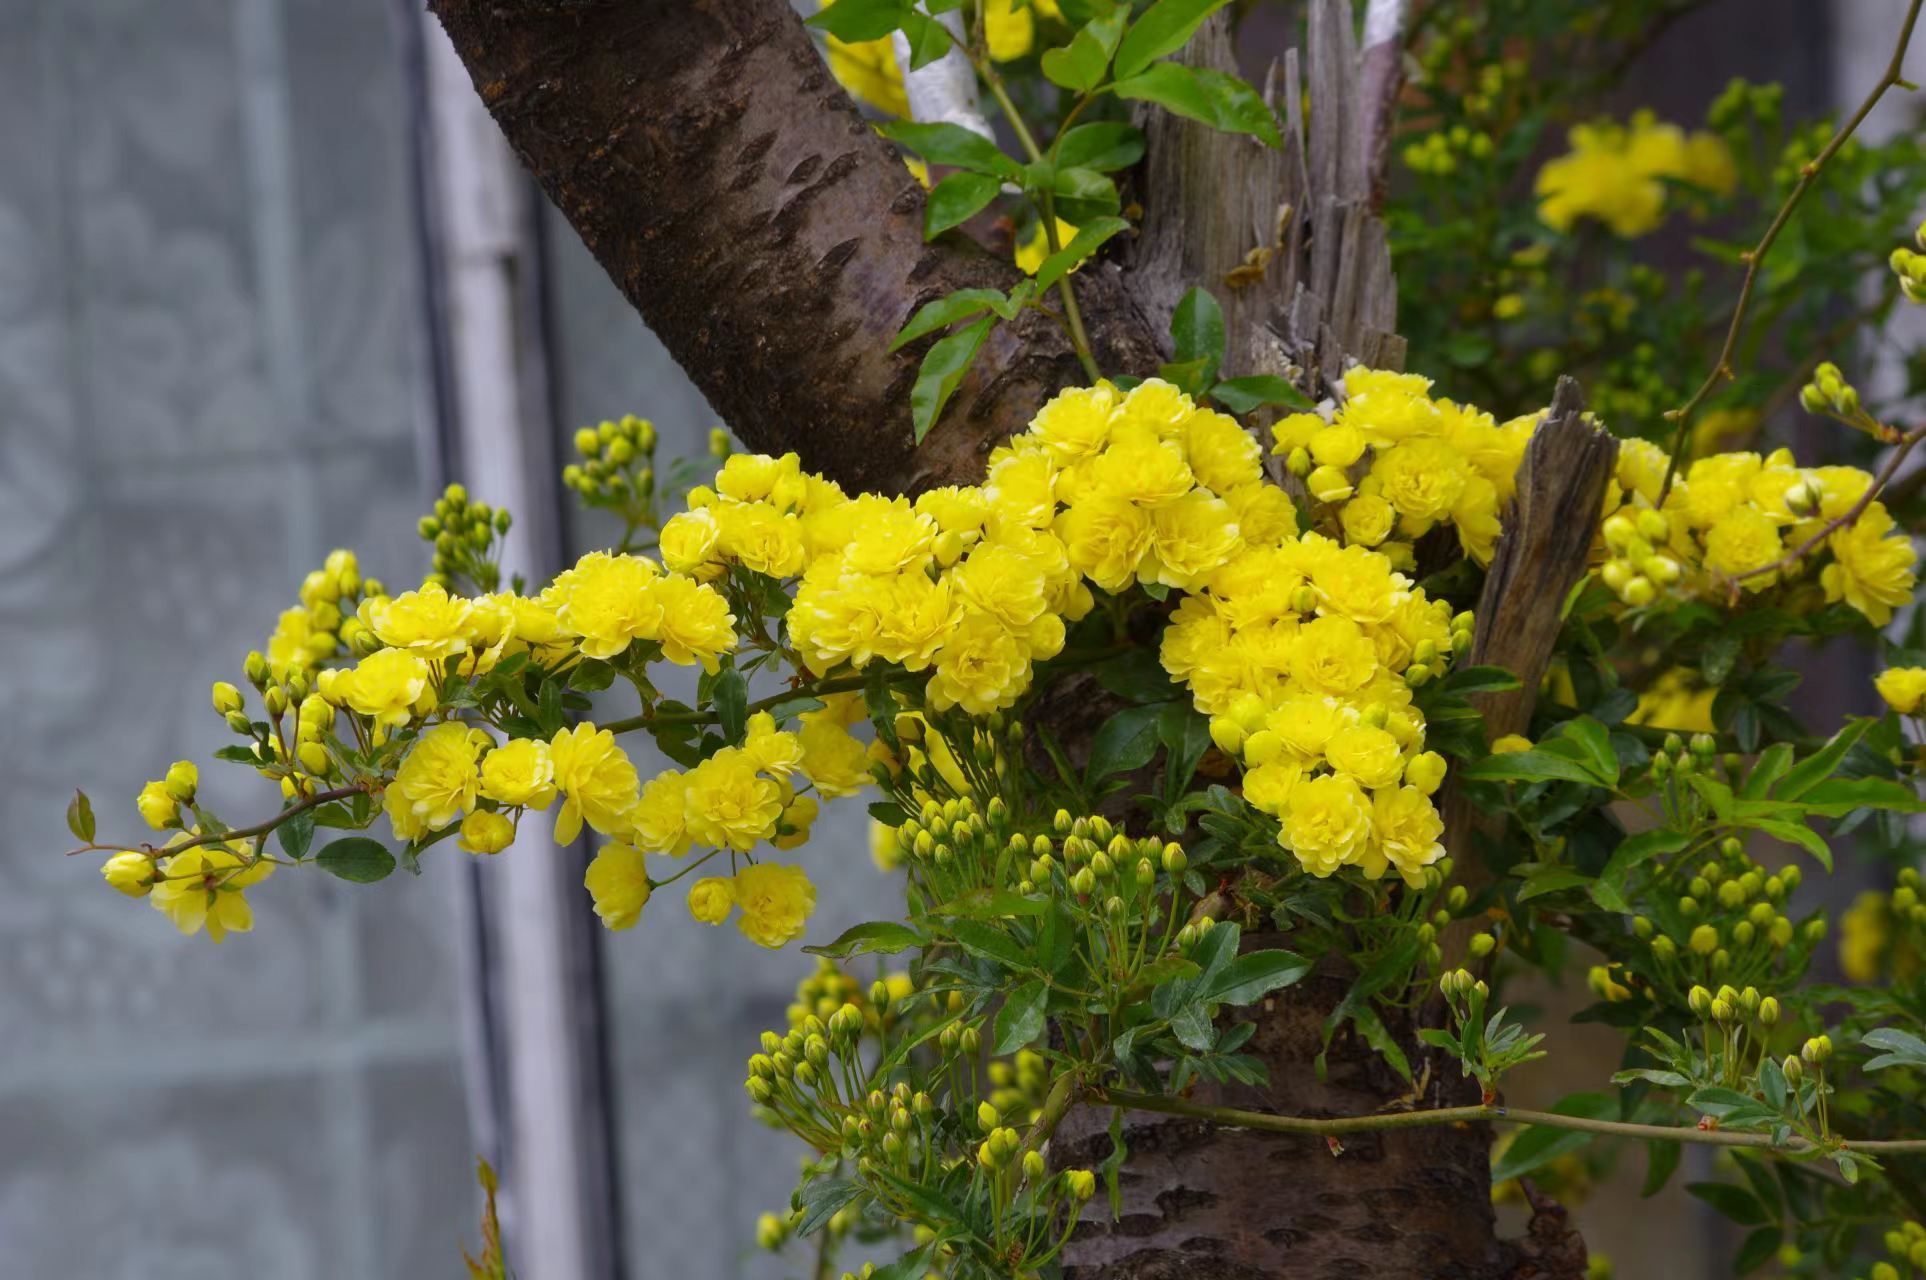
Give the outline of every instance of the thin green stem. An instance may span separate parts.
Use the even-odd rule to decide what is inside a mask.
[[[1208,1120],[1232,1127],[1327,1137],[1356,1132],[1370,1132],[1479,1121],[1522,1124],[1636,1139],[1671,1141],[1703,1145],[1762,1148],[1794,1155],[1831,1150],[1799,1137],[1777,1143],[1770,1134],[1613,1121],[1496,1105],[1477,1105],[1329,1118],[1295,1117],[1190,1103],[1180,1099],[1107,1089],[1096,1095],[1096,1101],[1134,1109]],[[1839,1141],[1843,1149],[1868,1153],[1926,1154],[1926,1139]]]
[[[862,690],[869,681],[864,675],[849,675],[802,686],[750,702],[746,711],[752,715],[798,698]],[[617,734],[669,724],[712,725],[720,723],[718,712],[693,711],[685,712],[647,712],[602,724],[598,727]]]
[[[1722,379],[1733,376],[1731,362],[1743,329],[1760,266],[1823,168],[1863,123],[1888,90],[1902,83],[1901,71],[1924,0],[1911,0],[1885,72],[1846,122],[1835,133],[1814,159],[1802,167],[1801,175],[1758,243],[1745,256],[1746,268],[1735,308],[1715,365],[1688,401],[1670,414],[1677,422],[1671,454],[1661,485],[1658,505],[1663,506],[1687,450],[1691,417]]]

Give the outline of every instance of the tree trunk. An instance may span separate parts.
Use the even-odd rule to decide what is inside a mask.
[[[1022,428],[1050,393],[1084,380],[1073,351],[1052,322],[1032,311],[996,332],[921,450],[913,446],[908,397],[927,340],[891,354],[889,340],[920,304],[964,287],[1012,288],[1021,275],[957,233],[923,243],[924,193],[896,153],[856,112],[785,0],[430,0],[489,108],[517,153],[690,378],[743,440],[768,451],[797,450],[811,466],[854,489],[901,490],[979,478],[990,445]],[[1075,278],[1080,306],[1102,367],[1117,373],[1151,374],[1161,358],[1160,338],[1128,295],[1119,269],[1092,263]]]
[[[923,447],[912,447],[907,401],[922,346],[891,355],[888,340],[920,304],[957,288],[1014,285],[1016,270],[957,235],[922,243],[923,192],[837,87],[786,0],[429,0],[511,144],[684,369],[745,442],[764,451],[797,450],[809,465],[853,487],[897,491],[981,479],[983,456],[1057,390],[1085,379],[1051,322],[1032,314],[998,333]],[[1269,78],[1284,108],[1286,147],[1279,153],[1161,114],[1148,120],[1143,227],[1128,269],[1092,262],[1073,278],[1100,364],[1111,373],[1149,374],[1161,360],[1167,316],[1189,283],[1210,287],[1234,321],[1230,369],[1287,374],[1320,396],[1350,360],[1401,368],[1388,244],[1371,204],[1371,110],[1360,102],[1360,62],[1347,0],[1313,0],[1307,65],[1290,54]],[[1110,1224],[1100,1195],[1065,1261],[1078,1279],[1582,1276],[1583,1256],[1553,1224],[1542,1232],[1554,1249],[1498,1241],[1488,1191],[1488,1133],[1484,1125],[1360,1135],[1337,1154],[1314,1142],[1135,1113],[1128,1119],[1123,1221]],[[1415,1091],[1347,1028],[1338,1031],[1319,1079],[1322,1026],[1349,984],[1328,970],[1266,1003],[1251,1048],[1271,1070],[1267,1088],[1198,1089],[1207,1101],[1303,1115],[1337,1115],[1466,1101],[1458,1072],[1423,1074]],[[1055,1144],[1057,1158],[1094,1164],[1108,1147],[1106,1111],[1073,1112]],[[1219,14],[1187,58],[1224,67],[1230,60],[1227,20]],[[1387,1017],[1388,1029],[1422,1065],[1409,1025]],[[1086,706],[1067,708],[1064,718],[1094,727]],[[1041,691],[1040,713],[1064,701]],[[1315,107],[1306,122],[1300,75]]]

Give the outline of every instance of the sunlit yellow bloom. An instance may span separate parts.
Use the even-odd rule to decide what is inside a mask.
[[[557,790],[566,798],[556,820],[555,839],[560,844],[573,843],[585,821],[595,831],[612,836],[627,834],[628,818],[638,801],[638,777],[634,767],[609,730],[598,731],[593,724],[585,723],[558,732],[548,745]]]
[[[547,807],[555,799],[554,770],[547,743],[533,739],[512,739],[484,755],[480,768],[480,790],[482,795],[507,806],[525,806],[539,810]]]
[[[479,787],[478,753],[487,745],[487,736],[459,722],[446,722],[424,731],[409,749],[384,795],[383,804],[398,839],[408,843],[447,826],[474,807]]]
[[[737,927],[757,945],[772,949],[781,947],[800,936],[816,904],[816,889],[800,868],[765,863],[742,867],[734,877],[735,900],[741,911]]]
[[[456,842],[463,850],[477,854],[492,854],[500,852],[512,843],[515,833],[514,823],[504,815],[486,810],[476,810],[463,819]]]
[[[1292,788],[1283,814],[1279,843],[1295,855],[1308,872],[1323,878],[1335,873],[1342,865],[1356,860],[1364,851],[1371,835],[1371,803],[1355,781],[1342,775],[1325,775],[1302,781]]]
[[[1443,822],[1428,794],[1418,787],[1407,785],[1380,789],[1373,794],[1372,826],[1376,853],[1391,864],[1411,887],[1423,887],[1424,868],[1439,860],[1445,854],[1440,839],[1443,832]]]
[[[665,660],[681,665],[699,664],[712,674],[718,670],[718,655],[735,648],[734,616],[722,595],[711,587],[679,574],[658,578],[653,587],[656,607],[660,609],[659,639]]]
[[[341,672],[327,689],[329,699],[344,704],[355,712],[370,717],[379,726],[398,727],[432,708],[435,696],[427,663],[413,652],[397,649],[382,649],[364,658],[353,668]]]
[[[1545,164],[1536,179],[1540,218],[1557,231],[1568,231],[1580,218],[1597,218],[1619,237],[1643,236],[1663,222],[1667,195],[1666,180],[1682,181],[1724,195],[1737,183],[1736,167],[1726,146],[1715,134],[1699,133],[1688,136],[1677,126],[1659,123],[1650,111],[1638,111],[1626,126],[1607,121],[1576,126],[1569,132],[1570,152]]]
[[[583,556],[574,566],[560,574],[543,594],[543,601],[552,607],[562,629],[578,637],[580,651],[589,658],[607,659],[625,651],[633,641],[657,639],[664,612],[655,592],[659,572],[655,564],[647,558],[596,551]]]
[[[587,868],[583,883],[591,895],[595,911],[609,930],[620,931],[631,928],[638,920],[653,891],[647,873],[645,855],[634,847],[618,842],[612,842],[603,846]]]
[[[468,650],[469,601],[449,594],[439,583],[427,582],[420,589],[392,598],[375,598],[362,603],[359,617],[385,646],[408,651],[428,660],[450,657]]]
[[[733,880],[727,877],[708,877],[696,880],[688,893],[688,906],[692,917],[698,922],[710,925],[718,925],[728,918],[735,906],[735,889]]]
[[[865,744],[832,721],[812,716],[805,721],[799,735],[802,751],[801,767],[804,774],[822,795],[830,798],[852,794],[871,781]]]
[[[163,829],[178,822],[178,803],[170,793],[164,781],[156,780],[144,784],[136,799],[136,807],[150,827],[157,830]]]
[[[110,858],[103,864],[102,874],[107,883],[118,891],[130,897],[143,897],[149,893],[159,874],[154,860],[145,854],[134,851],[123,851]]]
[[[1875,679],[1875,686],[1882,699],[1892,708],[1904,715],[1916,715],[1926,697],[1926,667],[1894,667],[1881,672]]]
[[[701,845],[744,852],[773,836],[783,805],[781,786],[757,773],[754,762],[740,749],[725,748],[690,770],[685,779],[685,821],[690,838]]]
[[[250,841],[232,841],[221,844],[196,846],[168,856],[160,864],[160,878],[153,886],[148,899],[187,936],[205,929],[212,941],[221,943],[229,933],[249,932],[254,921],[243,891],[271,875],[276,865],[264,859],[247,864],[254,851]],[[190,838],[189,833],[181,833],[170,845]]]

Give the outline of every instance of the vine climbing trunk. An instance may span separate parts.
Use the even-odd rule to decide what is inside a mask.
[[[894,492],[980,478],[984,456],[1060,388],[1084,381],[1077,358],[1056,327],[1032,312],[997,333],[928,440],[912,444],[908,400],[923,344],[892,354],[889,340],[920,304],[962,287],[1011,287],[1016,270],[957,234],[923,242],[924,192],[838,88],[785,0],[428,0],[512,146],[699,389],[751,447],[788,450],[850,487]],[[1372,196],[1390,92],[1378,74],[1367,92],[1347,0],[1312,0],[1305,58],[1293,52],[1272,69],[1267,89],[1285,124],[1281,152],[1161,114],[1146,118],[1149,153],[1136,178],[1144,218],[1136,243],[1075,273],[1076,292],[1099,364],[1113,374],[1151,374],[1165,355],[1164,325],[1189,283],[1218,292],[1234,325],[1228,370],[1286,375],[1316,397],[1332,391],[1348,363],[1403,366],[1388,245]],[[1077,1280],[1579,1277],[1584,1249],[1551,1229],[1520,1245],[1497,1238],[1488,1191],[1489,1134],[1482,1124],[1359,1135],[1337,1150],[1320,1141],[1132,1112],[1125,1122],[1121,1221],[1110,1223],[1100,1194],[1065,1259]],[[1342,1016],[1355,976],[1328,966],[1265,1003],[1250,1049],[1270,1070],[1264,1087],[1199,1087],[1200,1101],[1318,1117],[1470,1102],[1461,1076],[1430,1071],[1408,1020],[1393,1013],[1366,1039]],[[1096,1165],[1110,1148],[1108,1109],[1085,1106],[1065,1119],[1052,1158]],[[1228,18],[1218,15],[1186,58],[1229,70]],[[1087,706],[1065,706],[1058,727],[1095,727]],[[1380,1049],[1400,1045],[1416,1077],[1403,1079]]]

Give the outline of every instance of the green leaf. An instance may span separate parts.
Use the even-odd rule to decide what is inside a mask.
[[[1084,224],[1068,244],[1044,260],[1035,275],[1036,287],[1039,292],[1047,290],[1079,263],[1092,255],[1106,241],[1129,227],[1128,221],[1117,217],[1101,217]]]
[[[922,306],[894,337],[889,349],[894,351],[921,337],[986,311],[1000,311],[1007,299],[1001,290],[982,288],[956,291]]]
[[[1467,695],[1476,693],[1509,691],[1521,688],[1521,682],[1517,676],[1505,668],[1493,665],[1475,665],[1452,669],[1439,683],[1440,690],[1455,695]]]
[[[910,0],[839,0],[839,2],[821,10],[806,20],[807,25],[814,26],[846,42],[862,42],[883,38],[899,28],[912,9]]]
[[[1688,1183],[1684,1189],[1690,1194],[1710,1205],[1723,1216],[1741,1225],[1755,1226],[1767,1221],[1767,1211],[1747,1189],[1731,1184],[1710,1182]]]
[[[1048,989],[1043,979],[1036,979],[1017,988],[1008,995],[996,1017],[994,1042],[991,1051],[994,1055],[1008,1055],[1032,1043],[1043,1030]]]
[[[1461,770],[1461,776],[1473,780],[1524,781],[1566,780],[1597,786],[1599,781],[1589,770],[1569,758],[1534,749],[1493,755],[1478,760]]]
[[[739,744],[744,738],[748,716],[748,689],[746,680],[742,673],[732,667],[721,669],[712,682],[711,695],[721,729],[729,744]]]
[[[1217,382],[1209,394],[1235,414],[1246,414],[1261,406],[1278,405],[1299,410],[1310,410],[1316,406],[1307,397],[1286,379],[1272,375],[1252,375]]]
[[[1116,48],[1115,73],[1118,79],[1134,76],[1160,58],[1176,52],[1184,46],[1207,17],[1226,4],[1229,0],[1156,0],[1131,27]]]
[[[1067,221],[1080,224],[1096,217],[1116,215],[1120,207],[1120,199],[1115,184],[1110,178],[1094,169],[1083,167],[1062,167],[1051,175],[1050,188],[1055,194],[1058,214]]]
[[[1751,818],[1744,821],[1745,825],[1786,842],[1800,846],[1813,856],[1829,873],[1832,869],[1833,863],[1830,848],[1824,839],[1802,822],[1777,819]]]
[[[1605,910],[1623,914],[1631,911],[1625,895],[1628,879],[1632,872],[1654,857],[1677,852],[1688,846],[1691,840],[1689,833],[1666,828],[1661,828],[1626,837],[1612,853],[1590,890],[1591,899]]]
[[[1129,707],[1115,713],[1100,726],[1093,738],[1085,778],[1091,782],[1115,774],[1129,772],[1148,764],[1159,746],[1158,720],[1164,709],[1160,703],[1143,706]]]
[[[1772,785],[1782,777],[1793,761],[1794,748],[1788,743],[1775,743],[1761,753],[1748,774],[1739,794],[1744,799],[1764,799],[1769,795]]]
[[[955,124],[890,121],[877,126],[883,135],[910,148],[930,163],[946,165],[1014,180],[1021,178],[1022,168],[1017,161],[1000,150],[995,143],[979,134]]]
[[[923,359],[911,393],[914,440],[919,445],[939,418],[944,407],[975,359],[995,322],[995,317],[984,317],[933,345]]]
[[[1893,779],[1863,777],[1859,778],[1831,778],[1817,784],[1798,799],[1799,807],[1814,815],[1834,817],[1843,816],[1860,809],[1878,809],[1909,813],[1926,812],[1926,805],[1911,786]]]
[[[316,818],[313,809],[308,809],[296,814],[282,823],[277,829],[278,840],[285,853],[297,860],[305,858],[310,847],[315,827]]]
[[[818,1178],[804,1185],[798,1198],[802,1216],[795,1229],[796,1235],[805,1236],[812,1234],[826,1224],[831,1217],[864,1194],[862,1186],[848,1179]]]
[[[1273,991],[1292,985],[1311,971],[1312,962],[1301,956],[1285,950],[1261,950],[1236,956],[1198,992],[1199,999],[1235,1006],[1249,1005]]]
[[[1733,1269],[1735,1274],[1743,1276],[1756,1270],[1775,1257],[1783,1241],[1782,1229],[1776,1225],[1764,1225],[1748,1233],[1734,1256]]]
[[[1034,967],[1025,950],[1008,935],[990,926],[966,918],[954,920],[951,932],[957,943],[970,953],[1002,964],[1017,971],[1029,971]]]
[[[1000,179],[975,172],[957,171],[946,176],[930,191],[926,207],[924,232],[925,240],[932,240],[945,231],[961,224],[979,212],[995,199],[1001,188]]]
[[[1578,762],[1592,772],[1601,784],[1610,787],[1616,784],[1619,774],[1619,764],[1606,726],[1590,716],[1580,716],[1563,724],[1556,735],[1540,746],[1558,751],[1569,751]]]
[[[1598,1136],[1589,1132],[1560,1129],[1536,1125],[1525,1128],[1493,1166],[1491,1177],[1495,1184],[1523,1176],[1568,1153],[1582,1148]],[[1601,1093],[1581,1093],[1567,1096],[1551,1108],[1555,1114],[1592,1119],[1618,1119],[1620,1106],[1614,1096]]]
[[[1097,122],[1074,127],[1060,137],[1055,146],[1057,163],[1067,168],[1083,168],[1106,172],[1129,168],[1143,157],[1145,146],[1144,135],[1135,126],[1121,122]]]
[[[1102,82],[1130,15],[1128,5],[1121,5],[1109,13],[1094,18],[1076,32],[1068,46],[1045,51],[1041,56],[1040,65],[1044,75],[1053,83],[1080,94],[1087,93]]]
[[[939,917],[960,917],[982,919],[1043,916],[1048,910],[1050,899],[1040,894],[1023,895],[1010,890],[985,888],[971,891],[954,900],[929,910],[927,914]]]
[[[1724,1128],[1757,1128],[1780,1120],[1779,1114],[1755,1098],[1731,1089],[1713,1086],[1698,1089],[1687,1098],[1687,1104],[1702,1114],[1719,1120]]]
[[[1521,903],[1543,895],[1586,886],[1593,882],[1593,878],[1570,868],[1558,867],[1548,867],[1533,873],[1525,881],[1516,896]]]
[[[852,926],[828,944],[802,947],[805,953],[839,959],[870,952],[893,954],[924,945],[927,939],[917,931],[902,924],[885,921],[871,921]]]
[[[948,52],[954,42],[951,33],[942,24],[919,12],[912,10],[903,17],[902,28],[911,47],[910,71],[920,70]]]
[[[334,841],[322,848],[315,858],[317,864],[336,877],[356,883],[373,883],[386,878],[396,868],[396,858],[380,843],[367,837],[351,837]]]
[[[1373,1006],[1361,1003],[1351,1011],[1350,1018],[1368,1045],[1378,1052],[1393,1069],[1407,1082],[1411,1082],[1413,1077],[1407,1056],[1383,1022]]]
[[[1864,1069],[1870,1071],[1896,1066],[1904,1066],[1926,1069],[1926,1042],[1912,1034],[1892,1027],[1881,1027],[1866,1033],[1861,1042],[1870,1048],[1885,1051],[1866,1062]]]
[[[89,798],[84,792],[77,789],[66,810],[66,822],[71,834],[84,843],[92,843],[97,830],[95,815]]]
[[[1171,328],[1176,363],[1205,361],[1207,370],[1214,371],[1222,363],[1225,347],[1225,325],[1221,309],[1213,294],[1201,287],[1191,287],[1183,297],[1172,315]],[[1210,380],[1208,373],[1203,380],[1206,386]]]
[[[1111,1149],[1099,1166],[1106,1187],[1112,1220],[1121,1219],[1120,1171],[1127,1158],[1127,1148],[1123,1123],[1124,1111],[1120,1107],[1114,1109],[1108,1129],[1111,1145]]]
[[[1201,1001],[1193,1001],[1175,1010],[1170,1016],[1171,1031],[1178,1041],[1187,1048],[1201,1052],[1209,1051],[1216,1041],[1207,1005]]]
[[[1283,145],[1272,110],[1246,82],[1225,73],[1164,62],[1153,65],[1144,71],[1114,84],[1114,91],[1120,98],[1152,102],[1175,114],[1230,132],[1252,134],[1273,148]]]
[[[1818,751],[1790,769],[1773,790],[1774,798],[1792,800],[1800,798],[1832,776],[1845,756],[1874,723],[1872,719],[1856,719],[1849,722]]]
[[[1683,1143],[1673,1141],[1655,1141],[1647,1142],[1648,1163],[1647,1172],[1640,1191],[1641,1198],[1649,1198],[1663,1189],[1680,1163]]]

